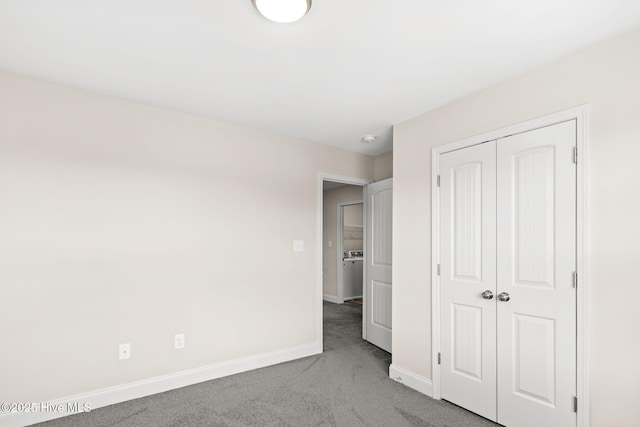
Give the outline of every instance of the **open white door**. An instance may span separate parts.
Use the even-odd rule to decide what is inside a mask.
[[[366,208],[367,214],[365,258],[366,266],[364,303],[365,309],[364,336],[366,340],[390,353],[391,351],[392,339],[392,222],[392,177],[366,186]]]

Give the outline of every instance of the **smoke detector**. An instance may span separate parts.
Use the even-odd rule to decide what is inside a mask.
[[[375,141],[377,138],[376,136],[372,135],[366,135],[362,137],[362,142],[368,144],[375,142]]]

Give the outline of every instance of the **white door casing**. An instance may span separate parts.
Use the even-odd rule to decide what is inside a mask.
[[[442,322],[441,361],[442,397],[494,421],[496,420],[496,308],[495,299],[485,299],[481,296],[485,290],[495,294],[496,278],[496,145],[494,141],[441,155],[440,161],[441,185],[441,316]]]
[[[574,278],[577,270],[576,167],[574,160],[577,136],[576,119],[440,155],[439,164],[441,178],[439,232],[441,269],[440,280],[440,308],[442,365],[439,373],[440,396],[508,427],[559,426],[577,425],[573,396],[577,396],[576,309],[577,305]],[[482,300],[480,287],[493,292],[494,299]]]
[[[507,302],[498,301],[498,340],[498,423],[508,426],[575,426],[574,397],[576,393],[576,294],[573,282],[576,269],[576,165],[574,161],[574,150],[576,146],[576,120],[567,122],[511,136],[498,141],[497,152],[498,173],[497,178],[498,264],[498,293],[507,293],[510,298]]]
[[[388,352],[391,352],[392,328],[391,317],[392,299],[392,183],[392,177],[385,180],[370,184],[366,188],[366,214],[367,218],[365,258],[366,266],[364,298],[365,320],[363,328],[366,340]]]

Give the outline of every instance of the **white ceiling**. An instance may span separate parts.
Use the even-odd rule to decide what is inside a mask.
[[[295,24],[275,24],[261,17],[248,0],[0,0],[0,68],[117,96],[210,117],[372,155],[391,151],[391,125],[516,75],[602,39],[640,26],[640,0],[314,0],[310,13]],[[367,145],[360,141],[364,134],[379,135],[378,142]]]

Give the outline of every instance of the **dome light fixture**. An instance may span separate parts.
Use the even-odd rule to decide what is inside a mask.
[[[306,15],[310,9],[312,0],[252,0],[252,2],[256,8],[265,18],[278,23],[289,23],[297,21]]]

